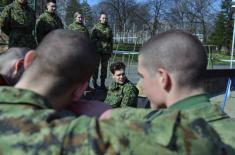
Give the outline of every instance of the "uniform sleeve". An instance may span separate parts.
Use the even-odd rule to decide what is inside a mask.
[[[91,35],[91,39],[95,44],[98,40],[97,33],[97,29],[95,27],[92,29]]]
[[[3,32],[7,35],[9,35],[11,31],[11,9],[8,5],[2,12],[0,18],[0,27]]]
[[[119,96],[114,93],[109,89],[107,93],[107,94],[106,98],[104,102],[109,105],[113,107],[111,108],[115,108],[120,107],[121,99]]]
[[[121,107],[125,107],[130,106],[135,107],[137,103],[138,94],[138,90],[133,86],[129,85],[128,86],[124,88],[123,92],[123,96],[121,104]]]
[[[73,30],[73,27],[71,23],[68,27],[68,30]]]
[[[40,43],[43,38],[45,34],[45,29],[46,25],[44,19],[44,18],[39,17],[39,18],[36,22],[36,35],[37,43]]]
[[[111,119],[123,121],[126,120],[144,120],[146,116],[147,115],[156,110],[152,109],[146,109],[136,108],[128,107],[126,108],[122,108],[112,109],[111,118]]]
[[[88,38],[90,38],[90,36],[89,32],[87,28],[85,28],[85,33]]]
[[[113,48],[113,35],[111,27],[110,30],[110,36],[109,41],[110,45],[110,49],[109,49],[111,54],[112,54]]]

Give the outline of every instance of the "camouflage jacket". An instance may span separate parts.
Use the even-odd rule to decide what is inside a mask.
[[[104,102],[110,105],[114,108],[123,107],[127,107],[129,106],[136,107],[138,95],[138,89],[127,79],[125,83],[123,84],[119,84],[115,82],[112,82],[109,87],[106,98]]]
[[[158,117],[156,123],[153,121],[114,121],[99,121],[93,118],[89,118],[84,116],[77,118],[62,111],[56,111],[52,109],[50,103],[43,97],[31,91],[9,87],[0,87],[0,154],[62,154],[92,154],[90,155],[111,154],[130,154],[141,155],[145,154],[152,155],[162,154],[169,155],[179,154],[196,155],[207,154],[220,155],[223,148],[228,148],[220,140],[213,130],[202,119],[195,119],[190,121],[177,110],[170,113],[162,117]]]
[[[103,54],[107,54],[111,55],[113,50],[113,36],[111,28],[106,24],[97,23],[93,28],[91,34],[91,38],[95,45],[96,45],[97,51],[98,53]]]
[[[234,153],[232,149],[222,143],[218,136],[206,122],[200,119],[189,120],[178,111],[173,111],[162,117],[158,117],[158,122],[129,121],[129,120],[120,122],[111,120],[102,122],[95,119],[83,116],[76,118],[71,114],[60,111],[60,112],[53,110],[50,104],[46,99],[35,93],[27,90],[8,87],[0,87],[0,154],[22,155],[25,154],[70,154],[68,155],[77,154],[88,155],[103,154],[110,155],[127,154],[144,155],[142,154],[154,155],[191,154],[195,155],[208,154],[218,155],[227,151]]]
[[[14,2],[5,7],[1,14],[0,19],[0,27],[3,32],[7,35],[9,36],[9,47],[24,47],[35,48],[36,44],[35,40],[33,36],[33,32],[35,25],[35,12],[27,5],[23,6],[16,1],[14,1]]]
[[[77,23],[74,21],[73,23],[69,25],[68,29],[71,30],[76,30],[82,33],[89,38],[89,32],[85,25],[83,24]]]
[[[46,11],[41,15],[40,15],[36,22],[36,34],[38,45],[46,35],[53,30],[63,28],[63,24],[61,20],[56,14],[52,14],[47,11]]]
[[[205,94],[199,94],[201,95],[192,96],[178,102],[174,104],[167,109],[165,110],[143,109],[134,109],[130,108],[122,109],[117,109],[113,111],[112,118],[116,120],[134,120],[142,118],[144,120],[149,120],[153,121],[156,118],[160,116],[170,112],[177,109],[182,111],[186,114],[189,119],[194,119],[198,117],[202,117],[204,119],[210,124],[212,125],[221,138],[225,143],[231,145],[234,149],[235,147],[235,137],[232,132],[235,130],[235,121],[228,116],[228,115],[221,111],[220,107],[216,105],[211,104],[209,100],[209,97]]]

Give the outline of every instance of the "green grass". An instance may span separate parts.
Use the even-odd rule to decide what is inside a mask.
[[[220,61],[224,59],[225,60],[230,60],[231,58],[231,56],[229,55],[227,55],[221,52],[216,52],[218,53],[213,53],[212,56],[212,60],[214,65],[226,65],[230,64],[230,62],[226,62]],[[234,58],[235,60],[235,57]]]

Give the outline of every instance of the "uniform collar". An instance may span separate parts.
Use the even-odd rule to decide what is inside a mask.
[[[15,104],[30,105],[44,109],[52,108],[52,107],[48,100],[43,97],[40,95],[35,93],[35,92],[28,90],[24,89],[20,89],[12,87],[0,87],[0,104],[4,104],[8,103]]]
[[[123,84],[121,84],[114,82],[111,83],[111,89],[114,90],[118,88],[123,86],[124,85],[130,81],[127,79],[126,80]]]
[[[45,9],[45,13],[50,16],[52,17],[56,17],[56,13],[51,13],[46,10]]]
[[[107,27],[108,25],[108,23],[103,24],[100,22],[97,24],[102,27]]]
[[[210,104],[210,102],[208,94],[204,93],[202,94],[200,94],[188,97],[175,103],[168,108],[168,109],[172,110],[176,109],[183,110],[190,109],[195,107],[204,106],[206,104]]]
[[[84,24],[83,23],[79,23],[75,21],[74,22],[75,24],[83,26]]]

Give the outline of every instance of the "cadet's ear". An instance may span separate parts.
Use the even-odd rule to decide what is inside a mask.
[[[24,64],[24,59],[19,59],[19,61],[18,59],[14,65],[14,73],[18,73],[18,72]]]
[[[74,91],[73,96],[73,101],[79,101],[81,96],[82,96],[84,92],[88,85],[88,81],[85,82],[78,85],[76,90]]]
[[[157,70],[159,71],[158,72],[160,77],[160,83],[162,88],[168,92],[171,88],[172,84],[171,78],[169,72],[167,70],[161,68]]]
[[[24,68],[27,69],[30,65],[30,63],[31,65],[35,57],[35,50],[31,50],[25,55],[24,62]]]

